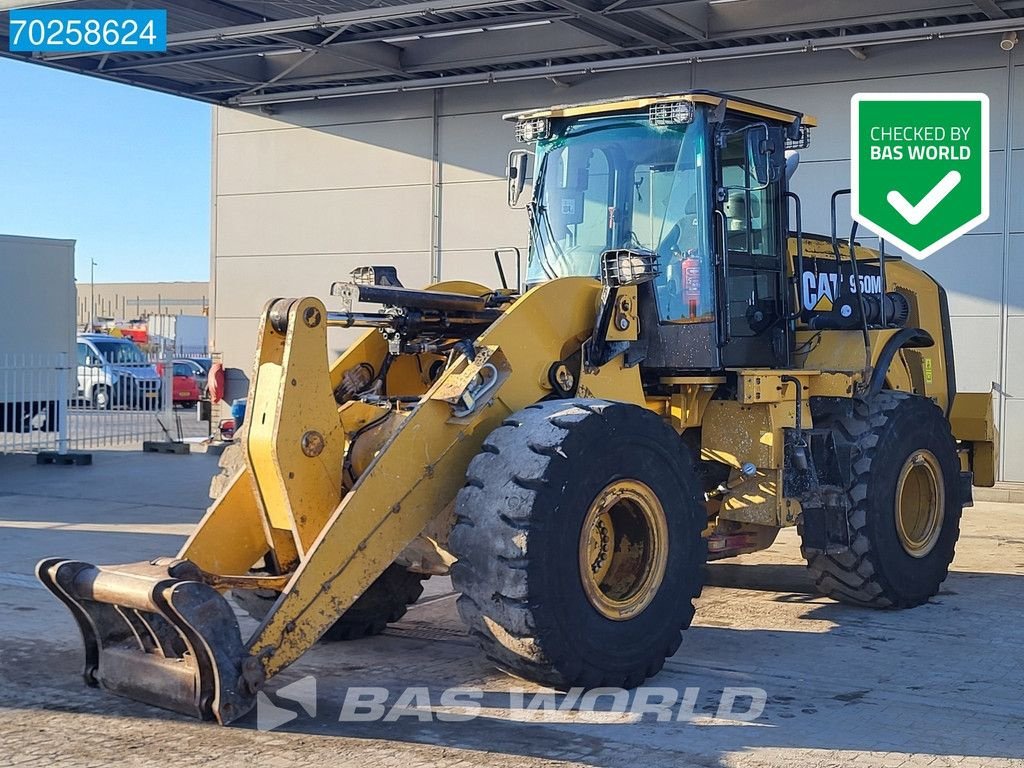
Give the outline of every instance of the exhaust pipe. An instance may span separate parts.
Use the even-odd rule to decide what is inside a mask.
[[[245,649],[232,608],[218,591],[202,581],[202,571],[190,561],[162,558],[153,561],[113,566],[98,566],[72,560],[46,559],[37,564],[36,577],[69,608],[80,630],[85,648],[84,682],[145,703],[225,725],[244,715],[255,705],[255,696],[265,678],[262,663]]]

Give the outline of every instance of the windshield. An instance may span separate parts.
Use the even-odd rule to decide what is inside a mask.
[[[611,249],[626,248],[657,253],[661,272],[655,283],[661,320],[675,321],[703,321],[711,318],[710,260],[711,250],[708,229],[703,113],[700,109],[689,125],[653,126],[646,115],[592,118],[574,122],[559,135],[538,144],[538,181],[532,213],[534,219],[527,282],[534,283],[565,276],[599,276],[601,252]]]
[[[109,364],[148,364],[147,359],[135,345],[129,342],[103,341],[93,341],[96,347]]]

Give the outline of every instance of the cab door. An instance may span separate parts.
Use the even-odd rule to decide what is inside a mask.
[[[720,344],[724,367],[767,366],[785,366],[788,359],[788,334],[784,308],[785,230],[784,164],[776,161],[782,154],[781,149],[759,158],[756,154],[767,146],[783,146],[782,129],[768,127],[763,123],[726,122],[717,143],[715,231],[716,245],[723,276],[719,289]],[[759,162],[768,169],[767,181],[759,180],[754,165]]]

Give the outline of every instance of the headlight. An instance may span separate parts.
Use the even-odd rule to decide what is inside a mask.
[[[610,250],[602,253],[601,262],[602,281],[607,285],[615,286],[628,285],[636,285],[653,280],[659,274],[657,255],[652,252],[628,250]]]
[[[522,120],[516,123],[515,136],[517,141],[523,143],[532,143],[536,141],[548,138],[550,134],[550,124],[548,119],[544,118],[534,118],[536,119]]]
[[[800,125],[794,135],[787,135],[785,142],[784,149],[789,150],[797,150],[809,147],[810,141],[810,130],[808,126],[804,125]],[[789,130],[786,134],[790,134]]]
[[[652,125],[661,126],[680,124],[687,124],[693,121],[694,113],[694,106],[692,102],[685,101],[652,104],[649,108],[649,119]]]
[[[398,277],[396,268],[392,266],[360,266],[350,272],[351,282],[360,285],[369,285],[403,287]],[[332,285],[332,295],[340,295],[334,293]]]

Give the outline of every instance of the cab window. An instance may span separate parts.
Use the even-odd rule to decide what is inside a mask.
[[[752,169],[754,160],[746,129],[735,125],[721,152],[721,171],[720,212],[724,225],[723,237],[729,254],[726,282],[728,325],[732,337],[758,336],[775,326],[780,316],[780,292],[783,264],[779,240],[780,186],[778,180],[764,185],[759,183]],[[747,129],[757,131],[758,126]]]
[[[90,359],[93,355],[91,350],[88,345],[80,342],[77,345],[77,364],[80,366],[88,366],[90,363]]]

